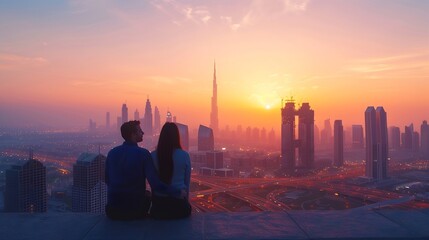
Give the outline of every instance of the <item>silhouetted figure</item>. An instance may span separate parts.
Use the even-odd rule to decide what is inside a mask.
[[[148,150],[139,147],[137,143],[142,142],[144,134],[140,126],[140,121],[130,121],[122,124],[121,129],[121,134],[125,141],[122,145],[116,147],[109,151],[106,161],[106,183],[108,187],[108,196],[106,208],[106,214],[109,218],[121,220],[126,220],[142,218],[147,216],[151,201],[150,192],[146,191],[146,177],[151,187],[151,189],[167,193],[174,196],[180,196],[181,191],[170,187],[160,181],[159,179],[150,154]]]
[[[159,139],[156,151],[152,151],[152,156],[160,178],[163,183],[167,184],[172,188],[182,192],[182,197],[176,197],[163,191],[153,190],[151,213],[154,218],[161,219],[170,219],[188,217],[191,213],[191,206],[188,201],[190,184],[191,166],[189,154],[181,148],[179,131],[177,125],[174,123],[166,122],[162,128]]]

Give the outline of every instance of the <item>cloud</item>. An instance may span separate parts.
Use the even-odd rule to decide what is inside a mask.
[[[185,7],[187,8],[183,9],[184,14],[188,20],[194,21],[194,22],[198,23],[202,22],[203,23],[207,23],[211,18],[210,12],[204,7],[194,7],[196,8],[189,7]]]
[[[243,6],[246,10],[242,15],[234,13],[231,13],[231,15],[224,15],[220,16],[220,19],[223,23],[228,25],[231,30],[236,31],[244,27],[249,26],[261,20],[261,19],[268,18],[274,15],[283,14],[287,14],[293,12],[303,12],[307,10],[307,7],[310,1],[308,0],[274,0],[270,1],[262,0],[255,0],[247,7]],[[234,21],[232,15],[239,16],[234,18],[240,20]]]
[[[148,80],[156,82],[156,83],[169,85],[176,84],[187,84],[192,82],[192,80],[188,78],[177,77],[173,77],[163,76],[155,75],[157,76],[149,76],[145,78],[148,79]]]
[[[284,11],[289,12],[302,12],[307,10],[307,5],[308,7],[309,0],[283,0]]]
[[[45,58],[41,57],[31,57],[13,54],[4,53],[0,53],[0,70],[5,69],[12,69],[30,67],[37,67],[42,66],[47,64],[48,62]]]
[[[157,10],[168,16],[173,24],[180,26],[187,22],[191,22],[197,24],[206,24],[210,22],[217,22],[225,25],[233,31],[237,31],[247,26],[249,26],[264,18],[269,18],[274,15],[302,12],[306,11],[310,0],[262,0],[244,1],[239,3],[234,7],[222,7],[215,4],[203,6],[198,2],[197,4],[185,3],[175,0],[151,0],[150,4]]]
[[[105,81],[89,80],[85,80],[87,81],[82,80],[78,80],[76,81],[72,81],[71,84],[72,86],[79,87],[95,87],[108,86],[112,84],[113,83],[109,81]]]
[[[220,16],[220,19],[223,23],[228,25],[231,30],[235,31],[239,30],[239,29],[249,25],[252,23],[252,11],[248,11],[239,21],[235,22],[234,22],[232,17],[230,16]]]
[[[151,0],[150,3],[153,6],[159,11],[171,18],[172,23],[178,26],[182,26],[184,22],[189,21],[198,24],[206,24],[212,19],[212,15],[206,6],[196,5],[185,4],[181,2],[173,0]]]
[[[403,72],[418,70],[418,69],[423,70],[428,68],[429,56],[429,51],[420,51],[416,53],[401,54],[401,55],[386,56],[374,58],[362,59],[356,60],[350,65],[346,67],[346,70],[354,72],[366,74],[369,73],[374,73],[392,71],[405,71]],[[373,79],[374,79],[374,75],[371,75]]]
[[[405,54],[390,56],[375,58],[373,58],[362,60],[363,61],[371,63],[390,62],[394,62],[404,60],[419,59],[423,58],[428,59],[429,57],[429,51],[420,51],[417,53],[413,53]]]
[[[283,13],[298,12],[302,12],[306,11],[309,4],[310,0],[269,0],[271,1],[263,0],[253,0],[250,6],[250,10],[256,11],[260,11],[266,13],[270,13],[268,12],[274,13],[279,12]]]
[[[349,67],[349,70],[356,72],[365,73],[369,73],[380,72],[389,70],[393,69],[393,67],[389,65],[385,64],[369,64],[367,65],[358,65]]]

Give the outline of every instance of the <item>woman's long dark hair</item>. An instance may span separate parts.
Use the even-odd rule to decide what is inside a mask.
[[[159,170],[159,176],[162,182],[167,183],[165,184],[170,184],[172,179],[174,166],[173,159],[173,151],[176,149],[182,149],[180,142],[180,137],[178,128],[175,123],[167,122],[162,128],[159,139],[157,147],[157,153]]]

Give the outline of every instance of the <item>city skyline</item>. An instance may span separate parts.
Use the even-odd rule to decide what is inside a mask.
[[[315,123],[321,128],[324,119],[342,119],[344,126],[363,124],[362,111],[369,105],[379,105],[389,109],[389,124],[402,128],[412,123],[418,127],[429,116],[422,110],[428,108],[429,98],[423,86],[429,77],[429,31],[427,27],[429,3],[425,1],[343,1],[279,0],[275,1],[238,1],[233,5],[226,1],[135,1],[116,3],[108,1],[61,1],[54,4],[48,1],[28,2],[5,2],[0,4],[0,30],[3,34],[0,39],[0,125],[5,126],[52,126],[56,127],[87,126],[88,118],[102,125],[106,112],[110,112],[113,122],[120,113],[120,104],[126,103],[131,112],[137,109],[142,113],[147,95],[163,116],[169,110],[182,122],[195,129],[199,124],[209,125],[211,107],[213,59],[216,59],[216,68],[219,114],[219,128],[238,125],[274,128],[278,133],[281,124],[278,114],[282,98],[294,96],[298,103],[309,102],[316,111]]]

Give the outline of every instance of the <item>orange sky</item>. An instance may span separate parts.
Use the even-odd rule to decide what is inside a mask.
[[[180,121],[194,128],[199,124],[209,125],[210,101],[212,90],[213,62],[216,58],[220,125],[234,128],[238,125],[280,129],[280,99],[292,96],[299,102],[309,102],[315,112],[316,124],[321,126],[324,119],[342,119],[345,126],[363,122],[363,113],[368,105],[383,106],[387,112],[389,125],[403,126],[412,123],[419,126],[424,119],[429,119],[429,27],[429,3],[425,1],[368,0],[350,1],[273,0],[235,1],[183,1],[167,0],[135,1],[126,2],[100,1],[59,1],[54,4],[43,1],[0,4],[0,126],[28,126],[49,125],[61,127],[86,126],[90,118],[103,126],[105,112],[110,111],[113,123],[119,115],[122,103],[127,102],[131,118],[136,108],[143,114],[147,95],[151,99],[152,107],[157,106],[164,116],[168,108]]]

